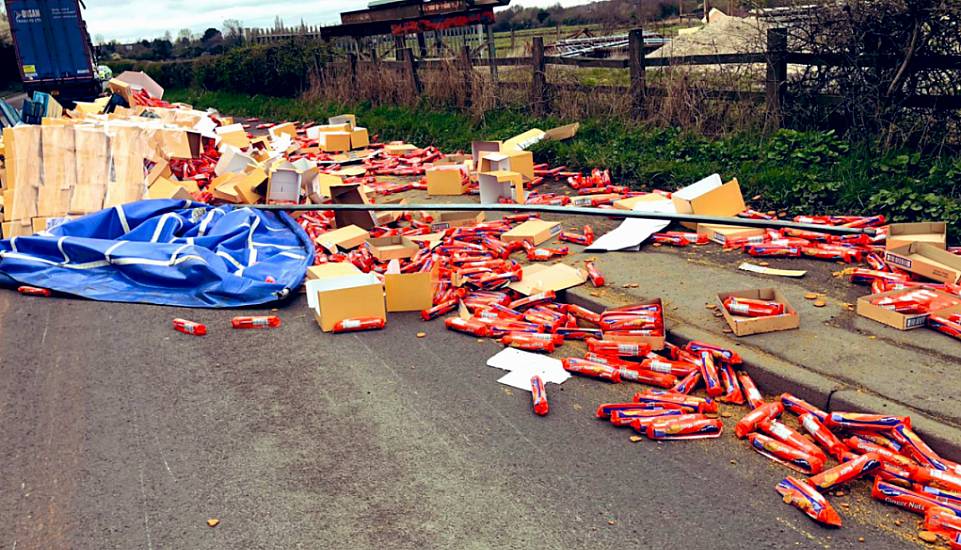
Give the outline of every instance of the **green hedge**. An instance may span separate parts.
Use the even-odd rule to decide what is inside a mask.
[[[894,221],[948,221],[951,242],[961,240],[961,156],[946,154],[935,156],[903,151],[883,152],[869,145],[853,145],[831,132],[780,130],[769,136],[743,133],[715,139],[673,129],[639,127],[608,120],[585,120],[575,140],[540,143],[533,148],[537,160],[584,171],[597,167],[609,169],[616,181],[636,188],[673,190],[717,171],[725,178],[738,177],[745,196],[755,208],[799,214],[884,214]],[[319,120],[345,112],[356,113],[361,122],[384,140],[403,139],[422,146],[433,144],[448,152],[470,150],[471,140],[504,139],[534,127],[545,129],[565,121],[538,119],[507,109],[493,111],[478,121],[462,113],[435,109],[425,104],[417,108],[386,106],[324,104],[295,99],[216,92],[173,90],[170,97],[204,108],[211,107],[235,116],[258,116],[268,120]]]
[[[206,90],[223,90],[253,94],[294,97],[305,91],[309,84],[309,76],[323,61],[326,57],[323,45],[305,41],[288,41],[290,42],[239,47],[217,56],[205,56],[190,60],[166,61],[159,62],[149,61],[116,60],[108,63],[115,75],[125,70],[144,71],[165,88],[198,88]]]

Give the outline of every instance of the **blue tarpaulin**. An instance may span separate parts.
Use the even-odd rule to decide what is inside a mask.
[[[215,308],[257,305],[281,299],[300,286],[314,255],[313,244],[299,225],[285,213],[266,212],[247,207],[214,206],[188,201],[163,199],[141,201],[111,208],[70,221],[33,236],[0,240],[0,283],[8,285],[29,285],[97,300]]]

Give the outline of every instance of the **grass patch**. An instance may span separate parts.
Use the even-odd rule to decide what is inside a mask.
[[[672,190],[718,171],[724,178],[738,177],[745,194],[757,209],[786,211],[791,214],[884,214],[894,221],[944,220],[950,224],[950,236],[955,243],[961,235],[961,156],[928,156],[908,151],[882,152],[872,145],[847,143],[832,132],[805,132],[782,129],[768,136],[745,131],[714,139],[675,129],[645,127],[609,119],[587,119],[574,141],[541,143],[534,148],[536,160],[584,171],[599,167],[609,169],[616,181],[640,189],[658,188]],[[405,140],[421,146],[434,145],[447,152],[470,150],[470,141],[505,139],[531,128],[549,128],[569,121],[533,117],[521,110],[499,109],[477,118],[459,112],[434,109],[425,104],[415,107],[351,105],[229,93],[170,89],[165,99],[188,102],[198,108],[212,107],[234,116],[255,116],[270,120],[321,120],[345,112],[355,113],[367,128],[385,140]]]

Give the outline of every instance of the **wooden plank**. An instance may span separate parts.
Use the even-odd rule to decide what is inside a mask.
[[[76,183],[76,159],[75,136],[74,128],[70,126],[43,126],[41,131],[43,148],[43,181],[39,190],[37,207],[38,215],[46,217],[67,215],[70,205],[70,198]]]
[[[77,184],[71,197],[70,206],[70,213],[88,213],[97,211],[103,208],[103,201],[109,176],[109,168],[110,162],[108,137],[103,128],[79,126],[75,128],[76,164]]]
[[[592,68],[628,68],[628,59],[603,59],[576,57],[565,57],[549,56],[544,58],[547,65],[557,65],[572,66]]]
[[[690,66],[703,65],[746,64],[766,63],[767,59],[766,54],[762,53],[749,53],[745,54],[714,54],[681,56],[662,58],[645,58],[646,67]]]

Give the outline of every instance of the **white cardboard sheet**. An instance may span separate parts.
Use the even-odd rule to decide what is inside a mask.
[[[539,375],[545,383],[561,384],[572,376],[563,367],[561,361],[544,355],[529,352],[508,347],[488,359],[487,364],[492,367],[509,371],[497,381],[520,390],[531,391],[530,381],[532,376]]]
[[[624,221],[621,225],[597,239],[594,243],[586,248],[587,251],[639,250],[641,244],[655,233],[661,231],[669,225],[669,220],[652,220],[631,218]],[[669,198],[662,201],[640,202],[634,206],[633,211],[650,212],[664,212],[671,213],[676,212],[673,202]]]

